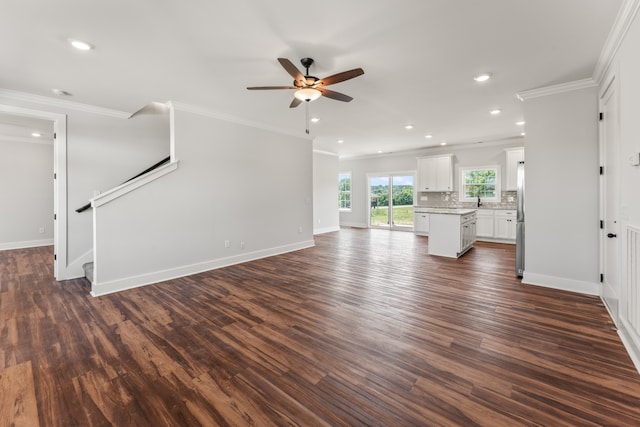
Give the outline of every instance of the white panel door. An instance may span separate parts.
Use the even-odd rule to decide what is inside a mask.
[[[619,202],[620,175],[619,164],[619,143],[616,126],[618,119],[617,96],[614,82],[610,84],[601,101],[603,119],[601,123],[603,143],[603,160],[604,172],[602,176],[602,205],[604,228],[600,230],[602,234],[601,242],[603,277],[602,297],[616,323],[618,323],[620,290],[620,265],[619,261],[620,247],[620,230],[618,214]]]

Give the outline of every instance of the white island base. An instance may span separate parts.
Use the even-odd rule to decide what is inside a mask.
[[[454,258],[458,258],[471,248],[476,240],[476,211],[472,209],[428,209],[429,221],[428,254],[433,255],[442,256]]]

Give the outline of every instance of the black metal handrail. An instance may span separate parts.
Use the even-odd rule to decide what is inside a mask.
[[[133,180],[154,170],[170,161],[170,156],[169,156],[148,168],[122,183],[121,185]],[[91,208],[91,202],[90,202],[85,205],[77,209],[76,210],[77,213],[80,213]]]

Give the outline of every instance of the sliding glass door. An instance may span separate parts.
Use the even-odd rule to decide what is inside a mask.
[[[369,226],[375,228],[382,228],[411,231],[413,226],[414,184],[414,174],[400,173],[398,174],[391,174],[369,175],[369,193],[370,197],[369,212]]]

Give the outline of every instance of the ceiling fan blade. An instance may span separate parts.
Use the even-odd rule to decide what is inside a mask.
[[[325,86],[331,85],[337,83],[357,77],[364,74],[364,71],[360,68],[354,69],[335,74],[322,79],[320,79],[319,83]]]
[[[269,90],[288,89],[298,89],[297,87],[291,86],[263,86],[259,87],[247,87],[248,90]]]
[[[303,82],[305,81],[305,77],[292,62],[286,58],[278,58],[278,60],[285,70],[293,77],[295,81],[299,81]]]
[[[350,102],[353,98],[347,95],[320,87],[316,89],[322,93],[322,95],[328,98],[345,102]]]
[[[299,99],[294,97],[289,107],[290,108],[294,108],[298,106],[302,101]]]

